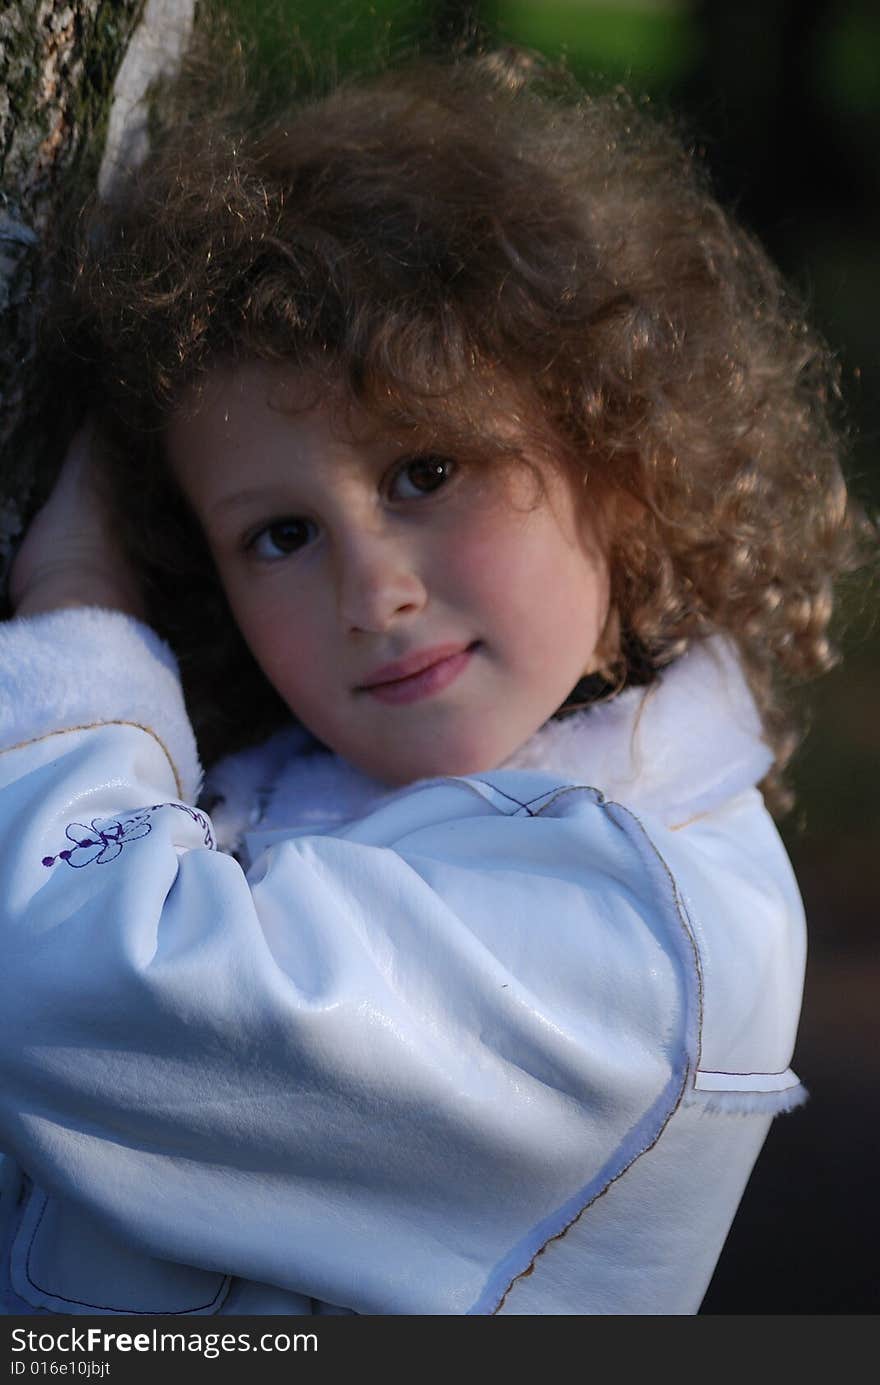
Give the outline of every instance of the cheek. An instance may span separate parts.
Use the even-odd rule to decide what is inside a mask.
[[[490,619],[494,628],[530,638],[536,651],[539,646],[545,658],[548,646],[594,643],[606,620],[609,596],[609,581],[606,561],[588,544],[577,543],[546,517],[536,517],[534,524],[483,526],[478,532],[466,536],[457,549],[449,580],[460,599]]]
[[[470,605],[501,618],[508,614],[513,620],[521,606],[530,604],[529,597],[535,581],[542,581],[549,556],[545,544],[537,541],[527,517],[497,505],[482,511],[478,507],[455,532],[451,562],[448,548],[442,555],[447,588],[465,605]]]
[[[321,696],[321,676],[330,653],[326,622],[304,602],[291,601],[287,593],[273,592],[268,582],[258,593],[250,587],[245,594],[228,591],[231,608],[241,631],[254,657],[267,678],[293,710],[295,702],[302,706],[312,698]]]

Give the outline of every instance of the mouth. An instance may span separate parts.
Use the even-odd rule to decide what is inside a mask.
[[[456,644],[439,645],[415,652],[376,670],[354,691],[366,693],[380,701],[391,704],[403,704],[431,696],[445,689],[463,673],[480,642],[474,641],[468,645]]]

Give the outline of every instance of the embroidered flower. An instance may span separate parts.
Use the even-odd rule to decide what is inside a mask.
[[[57,858],[78,869],[93,863],[101,865],[108,863],[118,857],[125,843],[144,837],[152,830],[148,820],[151,810],[147,809],[124,819],[94,819],[88,827],[79,823],[72,823],[67,827],[65,835],[74,845],[72,849],[62,850],[57,857],[45,857],[41,863],[45,866],[52,866]]]
[[[163,808],[173,808],[185,813],[202,829],[205,846],[214,850],[215,844],[208,819],[201,812],[179,803],[171,802],[153,805],[122,819],[94,819],[89,826],[79,823],[69,823],[65,835],[73,844],[72,848],[62,850],[57,856],[47,856],[41,859],[44,867],[51,867],[59,860],[76,869],[92,864],[103,865],[115,860],[120,854],[124,845],[148,835],[152,829],[150,818],[153,813]]]

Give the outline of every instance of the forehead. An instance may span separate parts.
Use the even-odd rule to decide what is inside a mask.
[[[184,391],[165,431],[173,455],[182,439],[191,442],[199,438],[225,443],[289,423],[308,421],[320,414],[339,440],[353,444],[373,441],[382,430],[381,421],[356,403],[338,379],[325,378],[289,363],[258,360],[217,365]]]
[[[505,378],[473,379],[455,391],[402,399],[389,384],[374,383],[361,400],[340,372],[307,369],[290,362],[253,360],[218,364],[184,392],[165,430],[166,451],[173,473],[192,472],[203,461],[217,466],[221,458],[245,466],[269,440],[295,437],[306,446],[311,434],[353,451],[430,447],[479,459],[528,457],[533,461],[556,460],[538,410],[525,401],[522,390]]]
[[[184,394],[165,431],[165,454],[170,471],[191,502],[202,512],[245,481],[259,486],[293,478],[299,463],[309,472],[342,460],[352,464],[365,459],[384,439],[377,421],[345,397],[344,391],[287,364],[256,361],[238,365],[219,365]]]

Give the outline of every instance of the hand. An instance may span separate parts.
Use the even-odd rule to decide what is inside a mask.
[[[92,426],[87,420],[75,435],[49,499],[34,518],[15,557],[10,574],[10,600],[16,615],[27,616],[67,607],[84,605],[110,607],[142,618],[145,611],[133,572],[119,545],[97,486],[95,451]]]

